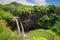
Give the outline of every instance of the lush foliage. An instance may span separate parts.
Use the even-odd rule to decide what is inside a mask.
[[[9,36],[9,40],[12,37],[10,33],[12,32],[8,30],[8,31],[7,30],[8,29],[7,26],[9,26],[12,27],[13,30],[15,28],[16,24],[15,24],[15,21],[12,21],[13,17],[17,16],[16,17],[20,17],[18,18],[19,21],[22,21],[24,25],[25,30],[31,30],[36,28],[50,29],[53,30],[54,32],[56,32],[57,35],[60,35],[60,25],[59,24],[60,24],[60,7],[54,5],[48,5],[48,6],[25,6],[25,5],[22,5],[15,2],[14,2],[10,4],[6,4],[6,5],[0,5],[0,20],[2,21],[0,22],[0,27],[2,27],[0,28],[0,35],[2,36],[3,35],[3,37],[6,37],[6,39],[4,38],[2,40],[5,39],[5,40],[8,40],[8,36]],[[45,36],[48,38],[48,40],[51,40],[53,37],[50,39],[50,37],[48,38],[48,36],[53,36],[48,34],[47,32],[45,36],[43,35],[44,32],[43,33],[40,32],[41,33],[40,35],[42,36],[44,36],[42,39],[42,40],[45,38]],[[36,38],[37,40],[40,40],[40,37]],[[33,31],[31,35],[35,33]],[[4,21],[6,22],[5,24]],[[2,20],[4,20],[3,22]],[[3,24],[2,26],[1,24]],[[14,26],[12,27],[12,25]],[[33,37],[32,39],[34,39]],[[38,34],[39,37],[39,34]],[[10,24],[8,25],[8,24]],[[5,34],[7,34],[5,35]],[[47,35],[49,35],[47,36]],[[16,29],[17,29],[17,28]],[[7,33],[6,32],[7,32]],[[42,34],[42,35],[41,34]],[[35,36],[35,35],[34,35]]]
[[[0,19],[2,19],[7,20],[7,21],[12,19],[14,17],[8,12],[6,12],[2,10],[0,10]]]
[[[60,22],[58,20],[56,23],[52,28],[53,31],[57,32],[58,35],[60,35]]]
[[[8,28],[6,26],[6,22],[4,20],[0,20],[0,39],[3,40],[15,40],[15,39],[12,35],[12,31]]]

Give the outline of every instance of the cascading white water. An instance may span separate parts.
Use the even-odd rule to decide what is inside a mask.
[[[17,27],[19,35],[20,35],[20,29],[19,24],[17,19],[15,19],[17,24]]]
[[[18,32],[20,36],[20,29],[19,24],[17,19],[15,19],[16,21]],[[20,21],[21,28],[22,30],[23,36],[26,36],[24,30],[22,22]]]
[[[25,38],[26,35],[25,34],[23,25],[21,21],[20,22],[21,26],[23,35]]]

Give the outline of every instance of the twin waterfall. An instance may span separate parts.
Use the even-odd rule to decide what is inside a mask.
[[[17,18],[16,21],[18,32],[20,35],[20,29],[19,24]]]
[[[20,36],[20,27],[17,19],[15,19],[16,21],[18,32]],[[22,30],[23,36],[26,36],[24,30],[22,22],[20,21],[21,28]]]

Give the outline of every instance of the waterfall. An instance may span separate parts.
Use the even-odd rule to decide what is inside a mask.
[[[21,27],[23,35],[23,36],[27,36],[25,34],[23,25],[21,21],[20,22]],[[18,32],[20,36],[20,29],[19,24],[17,19],[15,19],[16,21]]]
[[[17,19],[15,19],[16,21],[18,32],[20,36],[20,29],[19,24]]]
[[[23,36],[27,36],[25,34],[23,25],[21,21],[20,22],[22,30]]]

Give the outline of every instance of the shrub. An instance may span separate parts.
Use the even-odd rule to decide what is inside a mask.
[[[3,19],[8,20],[10,20],[14,17],[8,12],[6,12],[2,10],[0,10],[0,17]]]
[[[51,28],[53,31],[57,32],[58,35],[60,35],[60,21],[57,21],[55,25]]]
[[[10,29],[6,27],[6,22],[4,20],[0,20],[0,39],[3,40],[15,40],[15,39],[12,35],[12,33]]]
[[[54,20],[47,15],[46,15],[42,17],[38,20],[37,24],[41,26],[45,29],[46,28],[50,28],[54,25],[55,21],[52,21]]]

